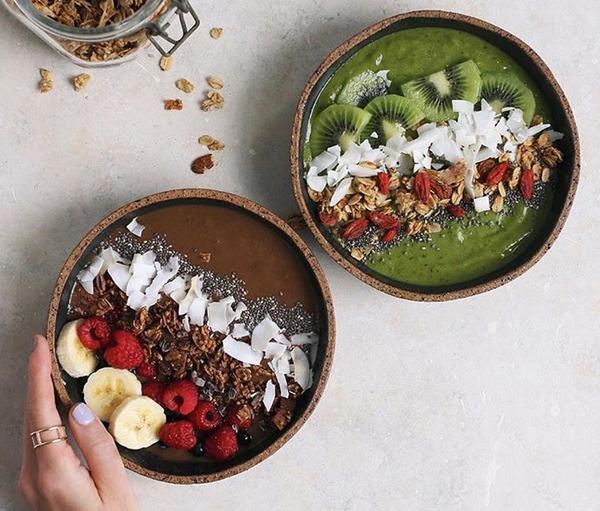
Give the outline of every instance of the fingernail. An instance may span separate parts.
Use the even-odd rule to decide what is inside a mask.
[[[78,424],[83,426],[88,425],[93,422],[96,417],[92,411],[87,405],[83,403],[79,403],[73,408],[72,415],[74,419]]]

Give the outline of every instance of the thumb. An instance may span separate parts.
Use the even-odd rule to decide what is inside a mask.
[[[129,490],[129,484],[127,480],[124,466],[112,437],[105,427],[86,404],[80,403],[72,407],[69,416],[70,429],[82,453],[88,464],[92,478],[102,498],[108,495],[112,497],[121,490]]]

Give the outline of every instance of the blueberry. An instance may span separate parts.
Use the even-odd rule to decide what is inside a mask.
[[[242,445],[249,445],[252,441],[252,437],[248,431],[244,430],[240,430],[237,434],[238,442]]]
[[[196,445],[192,450],[192,454],[198,457],[200,457],[204,456],[204,452],[202,444],[199,440]]]

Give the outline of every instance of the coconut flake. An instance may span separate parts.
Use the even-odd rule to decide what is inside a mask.
[[[260,365],[263,358],[262,353],[254,351],[250,345],[241,341],[237,341],[230,336],[227,336],[223,341],[223,351],[233,358],[242,362],[253,365]]]
[[[236,314],[231,305],[234,301],[234,297],[230,296],[217,302],[213,302],[208,305],[208,325],[213,331],[217,331],[226,334],[230,324],[235,318]]]
[[[318,335],[313,332],[308,333],[301,333],[293,335],[290,340],[292,345],[297,346],[299,345],[314,344],[318,342]]]
[[[231,336],[237,339],[243,338],[246,337],[250,337],[250,333],[247,329],[246,325],[242,323],[235,323],[232,330]]]
[[[124,262],[124,258],[119,255],[112,247],[107,247],[101,251],[100,256],[103,260],[103,264],[99,274],[104,274],[108,269],[109,267],[118,262]]]
[[[263,398],[263,403],[267,412],[269,412],[274,402],[276,393],[275,394],[276,387],[270,379],[267,383],[265,391]]]
[[[282,344],[286,346],[290,346],[291,344],[290,340],[282,333],[278,333],[273,339],[278,343]]]
[[[349,177],[348,178],[342,179],[338,185],[331,198],[329,205],[331,207],[335,206],[343,198],[350,192],[352,185],[353,178]]]
[[[121,263],[115,263],[109,267],[107,271],[114,282],[121,291],[125,292],[130,278],[131,278],[130,270],[128,265]]]
[[[283,398],[288,398],[289,396],[287,381],[286,376],[278,372],[275,372],[276,379],[279,387],[280,389],[280,396]]]
[[[291,354],[294,366],[294,380],[301,386],[304,391],[310,388],[310,372],[311,372],[308,359],[302,348],[296,347],[291,352]]]
[[[316,167],[310,167],[306,177],[307,184],[313,191],[319,192],[323,191],[327,184],[327,176],[323,176],[319,174]]]
[[[277,372],[288,376],[291,372],[291,366],[289,360],[290,352],[286,351],[281,357],[276,360],[276,364]]]
[[[204,322],[207,308],[209,301],[207,296],[201,295],[194,298],[189,306],[188,312],[186,317],[189,317],[189,323],[196,325],[204,325]]]
[[[473,201],[474,207],[475,209],[478,213],[488,211],[490,210],[490,205],[489,196],[485,195],[484,196],[475,198]]]
[[[266,358],[273,359],[277,359],[283,355],[286,351],[286,346],[275,342],[269,342],[264,350]]]
[[[256,351],[265,351],[266,348],[270,340],[274,339],[275,336],[280,333],[280,329],[276,323],[271,318],[268,313],[260,323],[258,323],[252,332],[252,341],[251,339],[252,348]]]
[[[142,234],[145,228],[145,226],[144,226],[137,221],[138,217],[136,217],[126,226],[129,231],[136,236],[141,237]]]
[[[182,319],[182,323],[183,327],[186,332],[191,332],[190,319],[188,315],[184,315]]]
[[[146,294],[158,296],[159,293],[170,280],[177,275],[180,265],[178,256],[172,256],[164,267],[158,267],[156,275],[151,283],[146,290]]]

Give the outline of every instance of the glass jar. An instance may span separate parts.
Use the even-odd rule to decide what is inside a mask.
[[[138,50],[152,43],[163,56],[169,56],[180,47],[189,36],[200,26],[199,18],[187,0],[147,0],[137,11],[120,21],[96,28],[86,28],[70,26],[59,22],[44,14],[34,6],[31,0],[0,0],[26,26],[54,49],[78,65],[85,67],[93,67],[115,65],[130,60],[136,56]]]

